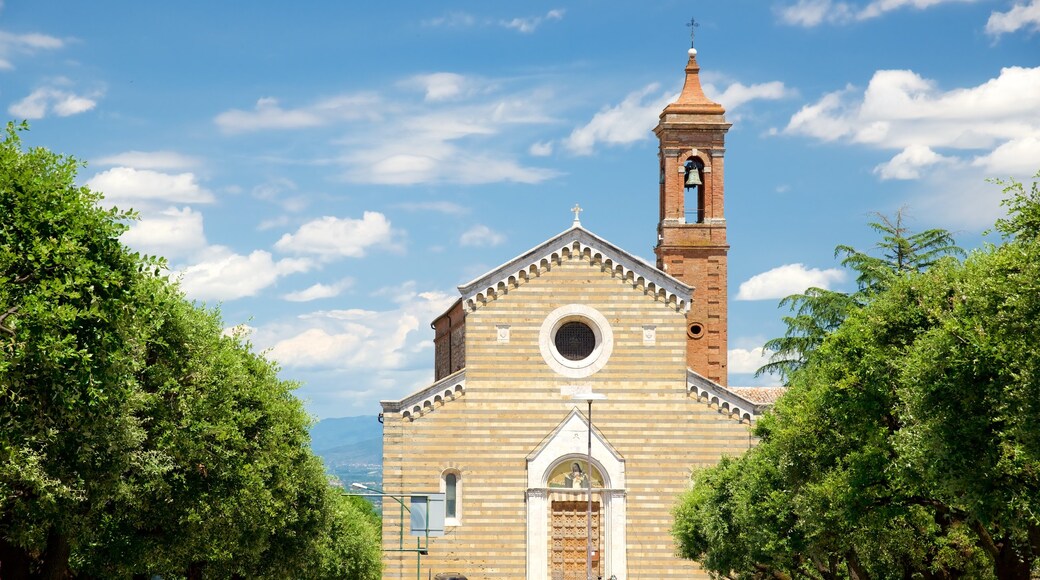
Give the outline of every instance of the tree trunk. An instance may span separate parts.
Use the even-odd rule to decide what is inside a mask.
[[[854,549],[850,549],[846,554],[846,561],[850,577],[854,580],[870,580],[870,576],[866,569],[862,565]]]
[[[67,537],[55,528],[52,528],[48,534],[47,544],[44,554],[44,558],[42,570],[40,576],[40,580],[65,580],[68,573],[68,564],[70,553],[70,545]]]
[[[203,576],[202,571],[203,573],[204,563],[200,562],[194,562],[189,565],[186,575],[188,580],[202,580]]]
[[[28,580],[30,573],[30,569],[32,561],[27,552],[21,548],[10,543],[4,538],[0,537],[0,579],[7,580]]]
[[[1025,557],[1015,549],[1011,541],[1007,539],[1004,543],[998,557],[994,561],[994,569],[998,580],[1030,580],[1031,574],[1032,563],[1031,559]]]
[[[1031,570],[1034,557],[1032,553],[1024,553],[1017,549],[1009,534],[1004,536],[998,543],[981,523],[976,520],[972,522],[972,527],[977,535],[980,547],[990,556],[994,572],[999,580],[1031,580]]]

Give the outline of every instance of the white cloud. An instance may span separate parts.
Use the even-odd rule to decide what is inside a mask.
[[[533,156],[543,157],[551,155],[553,151],[553,144],[550,140],[546,142],[537,142],[532,144],[529,149],[529,153]]]
[[[585,125],[574,130],[564,141],[564,146],[573,153],[580,155],[592,155],[597,144],[619,145],[628,144],[647,139],[651,136],[661,110],[676,98],[674,94],[659,94],[647,101],[647,97],[659,91],[659,85],[655,83],[627,95],[623,101],[616,106],[603,108]]]
[[[16,118],[31,119],[42,119],[50,113],[63,117],[79,114],[93,109],[97,103],[94,99],[98,94],[91,97],[80,95],[54,87],[43,87],[37,89],[21,100],[9,105],[8,112]]]
[[[247,255],[238,254],[223,246],[212,246],[207,249],[201,262],[185,267],[180,271],[181,287],[189,298],[201,300],[232,300],[244,297],[257,295],[260,291],[275,283],[282,276],[309,271],[314,265],[309,259],[290,259],[274,260],[269,252],[258,250]]]
[[[874,173],[879,175],[882,180],[895,179],[903,180],[918,179],[921,175],[921,170],[936,165],[954,163],[956,159],[938,154],[928,147],[923,145],[911,145],[887,162],[875,167]]]
[[[464,215],[469,213],[470,209],[457,203],[445,201],[435,201],[431,202],[420,202],[395,204],[393,207],[407,211],[420,212],[432,212],[441,213],[449,215]]]
[[[978,0],[874,0],[864,5],[841,1],[829,0],[800,0],[794,4],[782,7],[777,11],[781,21],[787,24],[805,27],[813,27],[823,24],[844,24],[876,18],[895,10],[906,8],[922,10],[943,4],[954,2],[974,2]]]
[[[258,99],[253,111],[232,110],[221,113],[215,118],[215,122],[220,129],[227,133],[233,133],[272,129],[291,129],[317,126],[322,124],[322,119],[311,111],[303,110],[284,110],[278,104],[277,99],[266,97]]]
[[[0,70],[12,70],[14,66],[10,59],[12,54],[17,53],[30,55],[42,50],[54,50],[62,48],[65,43],[62,39],[47,35],[38,33],[17,34],[0,31]]]
[[[151,152],[133,151],[128,151],[94,160],[96,165],[121,166],[137,169],[172,170],[188,169],[199,165],[200,161],[196,158],[171,151],[155,151]]]
[[[1036,135],[1008,141],[995,149],[987,155],[980,156],[973,160],[972,165],[978,167],[982,167],[986,175],[995,177],[1004,176],[1013,176],[1022,177],[1034,174],[1040,166],[1040,135]]]
[[[377,95],[369,93],[356,93],[340,95],[325,99],[297,109],[283,109],[276,98],[265,97],[258,99],[252,111],[246,111],[235,109],[218,114],[213,121],[224,132],[230,134],[268,130],[284,130],[317,127],[339,122],[368,118],[378,118],[380,101]]]
[[[857,13],[856,18],[859,20],[865,20],[878,17],[888,12],[904,8],[910,8],[922,10],[943,4],[954,3],[966,3],[975,2],[979,0],[873,0]]]
[[[463,246],[496,246],[500,244],[505,240],[505,236],[492,230],[487,226],[478,224],[472,227],[460,236],[460,244]]]
[[[813,27],[825,22],[834,23],[851,21],[851,11],[847,3],[841,2],[836,3],[831,0],[799,0],[796,4],[778,9],[781,21],[787,24],[809,27]]]
[[[154,214],[144,216],[139,221],[132,223],[130,228],[121,238],[123,242],[135,250],[144,253],[161,256],[171,260],[189,256],[205,248],[206,242],[203,226],[203,215],[187,207],[180,209],[172,207]]]
[[[285,211],[293,213],[299,212],[306,208],[309,203],[306,196],[299,194],[297,185],[292,180],[285,178],[274,178],[256,186],[252,189],[251,194],[256,198],[275,203]]]
[[[985,29],[988,34],[998,37],[1006,33],[1012,33],[1024,28],[1028,29],[1034,32],[1040,31],[1040,0],[1031,0],[1027,3],[1020,4],[1016,3],[1008,12],[992,12],[987,22]]]
[[[825,141],[833,141],[850,134],[852,122],[848,110],[851,106],[845,102],[845,95],[853,91],[853,87],[849,86],[843,90],[832,92],[825,95],[815,104],[803,106],[798,112],[793,115],[783,132],[806,135]]]
[[[562,9],[554,9],[548,11],[544,16],[526,17],[518,17],[500,21],[501,26],[518,31],[525,34],[532,33],[544,22],[561,20],[566,12]]]
[[[382,213],[366,211],[361,219],[341,218],[327,216],[302,224],[295,234],[286,234],[274,245],[278,250],[298,254],[313,254],[327,260],[345,257],[363,257],[367,249],[374,246],[388,247],[393,245],[394,235],[390,222]]]
[[[704,92],[731,112],[748,102],[755,100],[776,100],[784,98],[793,94],[791,90],[786,89],[784,83],[779,81],[755,84],[748,86],[738,82],[732,83],[720,92],[715,86],[704,85]]]
[[[895,70],[877,71],[862,94],[851,87],[827,94],[814,104],[806,105],[791,118],[784,133],[809,136],[824,141],[843,141],[904,151],[887,165],[878,169],[879,176],[893,178],[911,178],[921,175],[918,169],[929,164],[956,161],[953,157],[935,157],[934,148],[979,151],[984,159],[992,154],[994,164],[1015,155],[1015,151],[1028,152],[1034,139],[1040,137],[1040,68],[1009,67],[1002,69],[999,76],[977,86],[944,91],[937,88],[935,82],[924,78],[911,71]]]
[[[329,298],[338,296],[344,290],[353,286],[353,280],[348,278],[331,284],[327,284],[317,283],[303,290],[289,293],[283,296],[284,299],[291,302],[306,302],[321,299]]]
[[[448,294],[439,292],[415,292],[413,283],[394,290],[392,298],[396,306],[390,310],[380,311],[355,309],[318,311],[287,322],[259,328],[255,338],[257,344],[270,346],[270,356],[284,366],[299,369],[335,369],[351,371],[398,370],[423,366],[428,367],[430,337],[428,322],[445,311],[456,298]]]
[[[458,98],[465,95],[474,88],[474,81],[460,74],[445,72],[427,74],[414,76],[403,83],[407,86],[415,86],[424,92],[426,101],[443,101]]]
[[[422,21],[422,26],[433,27],[460,28],[470,27],[477,24],[477,18],[470,14],[463,12],[455,12],[442,16]]]
[[[556,101],[550,90],[538,88],[503,95],[503,86],[516,80],[500,82],[446,72],[407,77],[396,86],[418,88],[425,97],[419,102],[406,91],[402,102],[390,102],[371,92],[345,95],[292,109],[283,109],[272,99],[262,99],[255,112],[230,111],[217,116],[216,123],[227,133],[253,131],[268,128],[305,128],[350,123],[350,130],[332,143],[343,148],[342,152],[322,162],[343,165],[342,179],[357,183],[403,185],[424,184],[480,184],[506,182],[539,183],[559,175],[558,171],[521,164],[510,151],[530,142],[530,137],[517,130],[517,126],[557,122],[544,111]],[[395,114],[384,116],[387,110]]]
[[[131,205],[136,202],[147,202],[163,201],[175,203],[209,203],[215,200],[212,193],[198,185],[194,174],[189,172],[176,174],[170,174],[149,170],[139,170],[128,167],[117,167],[97,174],[85,184],[93,190],[103,192],[106,202],[121,205]]]
[[[827,289],[834,283],[839,283],[845,280],[845,272],[839,269],[830,269],[822,270],[814,268],[808,269],[802,264],[796,263],[781,266],[751,277],[740,285],[736,300],[755,300],[776,299],[795,294],[803,293],[808,287],[817,287]]]
[[[477,138],[495,135],[498,131],[487,121],[482,122],[477,114],[476,119],[458,119],[451,115],[436,114],[421,118],[412,118],[408,125],[391,129],[382,134],[381,142],[357,150],[344,160],[350,167],[345,177],[353,182],[401,185],[428,183],[482,184],[503,182],[538,183],[557,176],[558,172],[548,169],[524,166],[500,153],[494,154],[470,141]],[[401,153],[400,144],[403,139],[409,143],[409,149],[417,153]],[[398,132],[407,136],[398,138]]]
[[[730,373],[736,373],[747,374],[754,373],[764,365],[768,363],[773,351],[767,351],[762,347],[749,349],[737,348],[728,350],[728,369]]]

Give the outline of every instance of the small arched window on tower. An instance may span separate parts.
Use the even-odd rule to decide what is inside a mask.
[[[688,190],[693,189],[695,192],[695,196],[687,196],[687,200],[692,199],[696,201],[696,207],[686,211],[687,215],[692,214],[696,215],[695,223],[703,223],[705,219],[704,169],[704,163],[699,159],[695,157],[689,157],[684,164],[685,172],[684,189]]]

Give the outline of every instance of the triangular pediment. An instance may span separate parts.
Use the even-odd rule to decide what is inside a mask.
[[[581,256],[639,287],[659,296],[666,302],[682,312],[688,311],[694,288],[671,276],[642,259],[618,247],[578,225],[574,226],[503,264],[474,280],[458,287],[467,311],[472,311],[501,293],[519,285],[560,263],[564,259],[574,256]]]
[[[562,461],[584,457],[589,453],[589,425],[587,417],[575,407],[557,427],[551,431],[527,457],[529,487],[545,487],[546,478],[552,467]],[[625,459],[593,424],[592,430],[591,449],[592,462],[603,475],[609,487],[624,487],[625,471]]]

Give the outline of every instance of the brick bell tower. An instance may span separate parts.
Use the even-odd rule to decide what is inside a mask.
[[[695,48],[690,48],[684,86],[678,99],[664,108],[655,132],[659,140],[660,182],[660,214],[656,249],[657,267],[695,288],[687,318],[687,365],[694,371],[722,385],[727,385],[727,253],[726,224],[724,216],[724,164],[725,136],[731,124],[726,122],[723,107],[707,98],[702,91]]]

